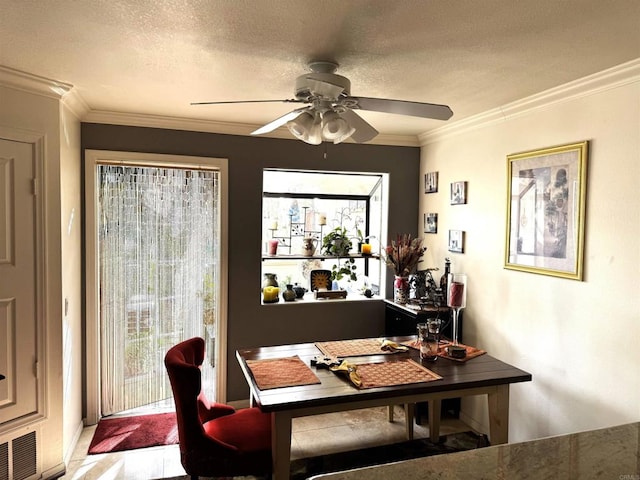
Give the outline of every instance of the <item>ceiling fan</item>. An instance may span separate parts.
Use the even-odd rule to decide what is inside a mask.
[[[265,134],[285,125],[295,137],[307,143],[317,145],[324,140],[338,144],[349,138],[358,143],[368,142],[377,135],[378,131],[354,111],[364,110],[443,120],[448,120],[453,114],[452,110],[446,105],[376,98],[351,96],[350,91],[351,83],[346,77],[336,74],[338,64],[327,61],[316,61],[309,64],[311,72],[297,77],[295,84],[295,99],[195,102],[190,105],[202,105],[244,103],[260,103],[279,102],[308,104],[284,115],[251,132],[252,135]]]

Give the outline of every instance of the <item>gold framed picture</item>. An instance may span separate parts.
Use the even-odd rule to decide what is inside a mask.
[[[507,155],[507,204],[505,268],[509,269],[579,280],[583,279],[584,234],[588,141]]]

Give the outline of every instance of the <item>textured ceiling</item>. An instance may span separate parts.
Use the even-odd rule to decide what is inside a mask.
[[[199,0],[112,0],[108,1],[46,0],[0,0],[0,65],[72,84],[93,112],[117,112],[247,124],[257,127],[293,109],[291,104],[191,106],[190,101],[207,101],[292,98],[295,77],[306,72],[310,60],[331,60],[341,64],[338,73],[350,78],[354,95],[447,104],[455,111],[451,123],[640,57],[640,0],[418,0],[414,1],[364,0]],[[441,126],[444,122],[363,111],[362,116],[385,135],[416,135]]]

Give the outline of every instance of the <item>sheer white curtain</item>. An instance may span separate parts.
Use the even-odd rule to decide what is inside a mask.
[[[204,381],[213,387],[213,326],[217,313],[219,230],[218,198],[219,194],[218,173],[214,170],[195,170],[107,164],[98,166],[100,321],[101,403],[103,416],[156,402],[172,396],[163,362],[164,354],[175,343],[194,336],[207,337],[208,358],[203,369]]]

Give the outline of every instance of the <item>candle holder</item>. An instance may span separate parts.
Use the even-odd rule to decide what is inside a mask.
[[[467,278],[466,274],[456,273],[450,273],[448,277],[448,285],[447,304],[452,310],[453,319],[452,328],[452,343],[455,347],[459,345],[458,332],[458,323],[459,313],[461,309],[466,307],[466,290]]]

